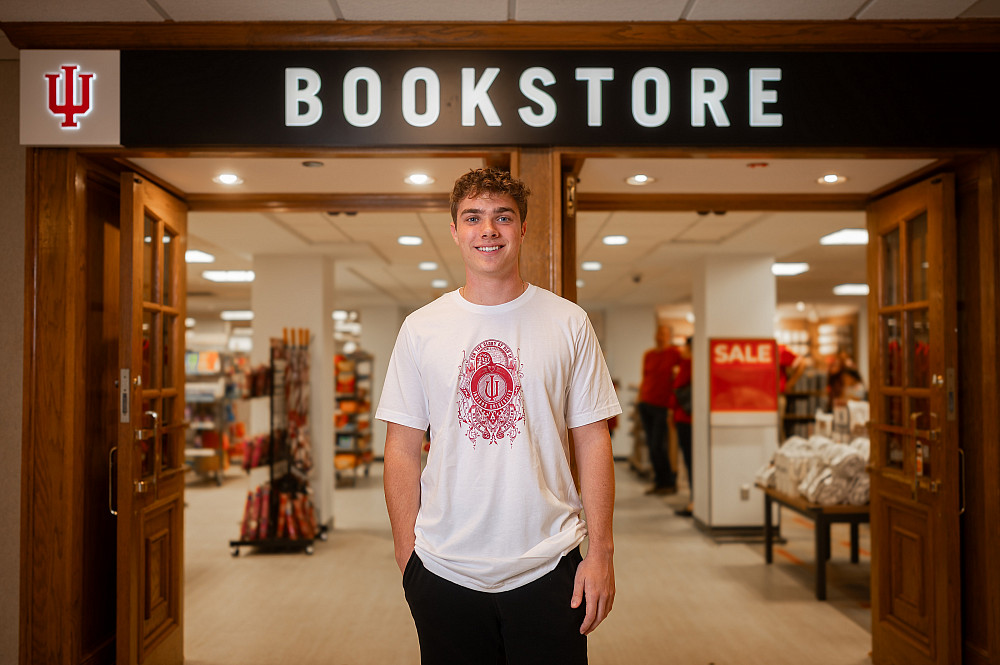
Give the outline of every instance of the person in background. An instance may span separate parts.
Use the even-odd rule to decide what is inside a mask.
[[[404,593],[415,623],[423,665],[498,663],[584,665],[587,661],[587,636],[606,618],[614,599],[613,539],[614,467],[607,420],[622,411],[590,319],[579,306],[520,279],[518,259],[526,229],[528,187],[505,171],[489,168],[471,171],[456,180],[451,197],[452,235],[465,265],[465,284],[409,315],[401,327],[389,364],[376,417],[387,422],[384,468],[385,497]],[[428,425],[434,437],[422,471],[421,441]],[[570,464],[572,445],[578,473],[579,491]],[[588,540],[585,558],[579,547]]]
[[[685,340],[685,344],[680,350],[673,383],[674,401],[675,403],[672,414],[677,437],[678,447],[683,455],[689,486],[689,500],[685,507],[677,509],[673,512],[680,516],[691,516],[693,511],[692,433],[692,367],[691,363],[692,337],[688,336]]]
[[[778,403],[779,413],[779,420],[783,418],[786,412],[787,406],[786,392],[792,389],[810,363],[808,356],[797,356],[784,345],[778,345],[779,387]]]
[[[844,405],[850,400],[863,401],[867,398],[867,391],[860,373],[855,368],[845,365],[829,378],[829,387],[831,399],[831,408]]]
[[[658,325],[655,336],[655,347],[645,352],[643,359],[642,377],[638,398],[638,407],[654,477],[654,484],[645,493],[652,495],[666,495],[676,493],[676,476],[669,457],[669,410],[673,405],[673,373],[679,359],[678,349],[670,345],[673,330],[667,325]]]

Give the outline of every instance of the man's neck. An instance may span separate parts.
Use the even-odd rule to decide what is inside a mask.
[[[527,284],[516,274],[511,277],[496,280],[482,279],[472,279],[467,274],[467,282],[460,290],[460,295],[466,300],[474,304],[491,306],[504,304],[517,298],[526,291]]]

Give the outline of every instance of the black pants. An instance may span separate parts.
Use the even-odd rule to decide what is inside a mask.
[[[575,609],[570,607],[576,572],[582,558],[578,547],[562,558],[555,569],[540,579],[509,591],[490,593],[468,589],[428,572],[416,554],[411,555],[403,574],[403,587],[418,633],[422,665],[585,665],[587,661],[587,641],[580,629],[585,617],[585,602]]]
[[[651,464],[654,472],[654,483],[656,487],[676,487],[676,475],[672,467],[669,454],[668,408],[641,402],[637,405],[643,426]]]
[[[691,423],[675,422],[675,427],[677,434],[678,446],[683,454],[685,464],[688,476],[688,482],[693,494],[692,454],[692,427]]]

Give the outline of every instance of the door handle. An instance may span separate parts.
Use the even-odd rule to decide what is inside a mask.
[[[916,422],[922,414],[922,412],[915,412],[910,414],[910,418],[912,425],[908,435],[912,438],[913,444],[914,456],[913,469],[912,498],[915,502],[918,498],[919,478],[923,473],[923,447],[919,440],[916,427]]]
[[[115,476],[114,471],[114,456],[118,449],[116,445],[109,452],[109,459],[108,466],[109,470],[108,487],[108,505],[109,511],[113,516],[117,516],[118,512],[114,505],[114,480]]]
[[[153,421],[153,429],[135,429],[135,439],[138,441],[144,440],[150,438],[158,439],[159,433],[159,417],[157,412],[149,410],[143,413],[144,416],[149,416]]]
[[[159,414],[155,411],[150,410],[143,412],[143,416],[148,416],[153,420],[153,425],[152,429],[139,429],[135,430],[135,437],[137,441],[141,441],[152,438],[153,442],[152,450],[154,450],[159,440],[160,435],[159,420]],[[152,490],[155,486],[156,482],[155,476],[150,480],[138,480],[134,482],[134,486],[136,494],[143,494]]]

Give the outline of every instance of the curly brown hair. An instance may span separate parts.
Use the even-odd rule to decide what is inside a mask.
[[[456,180],[450,199],[451,214],[453,223],[457,222],[458,207],[462,200],[484,194],[497,195],[510,195],[516,202],[522,223],[526,220],[527,212],[527,200],[530,195],[530,190],[522,181],[512,176],[509,172],[493,167],[473,169]]]

